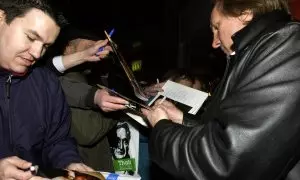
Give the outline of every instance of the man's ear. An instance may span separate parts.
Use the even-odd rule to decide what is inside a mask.
[[[243,23],[244,24],[248,24],[253,18],[253,12],[249,10],[247,10],[243,12],[239,17],[239,18]]]

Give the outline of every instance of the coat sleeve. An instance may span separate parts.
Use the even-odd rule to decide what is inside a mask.
[[[236,80],[230,81],[231,89],[224,98],[215,107],[217,113],[210,113],[209,108],[203,115],[201,121],[207,122],[202,126],[198,125],[191,127],[175,124],[170,121],[164,120],[159,121],[153,129],[150,140],[150,157],[165,170],[177,177],[186,179],[217,180],[231,179],[244,180],[265,180],[278,179],[286,174],[298,160],[300,147],[300,113],[299,109],[300,101],[300,38],[299,27],[295,26],[284,32],[279,32],[265,39],[254,47],[254,53],[249,53],[250,59],[247,65],[233,67],[238,74],[232,75]]]
[[[47,127],[44,147],[43,154],[43,158],[46,162],[51,164],[52,167],[57,168],[64,168],[71,163],[81,162],[81,159],[78,153],[75,140],[70,137],[70,129],[71,119],[69,106],[68,106],[63,92],[58,79],[54,74],[47,77],[48,86],[47,91],[47,99],[48,113],[46,119]]]
[[[59,78],[64,92],[65,92],[66,98],[69,105],[71,107],[86,109],[97,108],[97,107],[94,103],[94,98],[95,94],[98,89],[98,88],[92,86],[87,84],[87,83],[77,80],[74,78],[69,77],[65,76],[62,76]]]
[[[87,84],[86,82],[79,80],[85,78],[79,73],[69,73],[71,72],[62,73],[57,70],[53,63],[53,57],[50,58],[45,60],[45,65],[48,69],[56,74],[59,78],[60,79],[61,85],[65,93],[68,104],[72,107],[84,108],[85,109],[97,108],[98,107],[94,104],[94,100],[95,92],[99,89],[97,88]],[[72,75],[68,77],[69,74],[75,74],[76,79],[72,77]]]
[[[76,139],[79,145],[86,146],[90,146],[98,142],[104,137],[106,136],[109,131],[113,128],[116,123],[116,121],[110,118],[104,116],[100,113],[97,111],[80,109],[78,108],[71,108],[72,116],[71,132],[72,136]]]

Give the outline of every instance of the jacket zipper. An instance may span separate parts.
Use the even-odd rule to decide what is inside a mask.
[[[7,110],[8,115],[9,131],[9,142],[12,149],[13,150],[14,150],[12,142],[12,124],[11,120],[10,107],[10,92],[12,79],[12,75],[9,75],[7,81],[6,79],[5,88],[6,94]]]

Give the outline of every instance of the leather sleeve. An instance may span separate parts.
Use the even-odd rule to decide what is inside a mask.
[[[208,180],[234,179],[239,180],[267,180],[276,179],[281,176],[293,166],[298,159],[300,139],[300,63],[300,33],[299,25],[291,26],[267,36],[249,49],[246,55],[237,53],[238,61],[230,72],[226,86],[229,87],[227,94],[221,98],[218,104],[209,106],[207,111],[202,116],[207,123],[202,126],[187,127],[164,120],[157,123],[153,129],[150,140],[150,157],[164,169],[177,177],[191,180],[195,179]],[[214,107],[214,112],[209,110]],[[242,63],[243,59],[248,59]]]
[[[202,121],[199,119],[201,119],[200,117],[202,116],[197,116],[190,114],[184,112],[183,115],[183,122],[182,124],[188,127],[191,127],[196,126],[202,124]]]

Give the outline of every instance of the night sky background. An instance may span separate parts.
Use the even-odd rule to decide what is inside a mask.
[[[104,38],[104,30],[108,31],[115,27],[115,33],[112,38],[118,45],[129,65],[133,61],[138,60],[142,60],[143,64],[141,72],[138,75],[139,80],[153,80],[165,73],[168,69],[177,68],[188,68],[201,74],[206,74],[212,79],[217,77],[221,77],[225,66],[225,59],[223,54],[218,50],[212,50],[211,45],[212,35],[210,31],[209,24],[211,5],[211,0],[132,0],[128,1],[114,0],[102,1],[104,0],[52,0],[54,5],[62,11],[71,24],[91,30],[98,34]],[[300,0],[291,0],[292,6],[292,12],[299,17]]]

